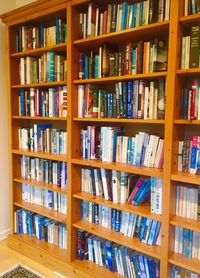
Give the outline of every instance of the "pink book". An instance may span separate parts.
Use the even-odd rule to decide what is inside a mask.
[[[143,179],[139,179],[139,181],[137,183],[130,196],[127,203],[130,204],[131,204],[134,197],[137,192],[141,186],[143,182]]]

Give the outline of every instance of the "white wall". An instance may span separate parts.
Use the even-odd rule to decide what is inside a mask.
[[[9,173],[8,152],[8,112],[7,99],[6,76],[6,61],[5,38],[5,28],[4,24],[0,21],[0,240],[6,237],[9,232],[10,222],[10,207],[9,184]],[[6,12],[15,8],[15,0],[0,0],[0,14]]]
[[[16,6],[17,8],[30,3],[34,2],[36,0],[16,0]]]
[[[0,240],[6,237],[9,232],[10,224],[10,207],[9,184],[9,173],[8,152],[8,112],[7,99],[6,76],[6,60],[5,37],[5,28],[4,24],[0,21]],[[33,2],[35,0],[0,0],[0,14],[7,12],[17,7]]]

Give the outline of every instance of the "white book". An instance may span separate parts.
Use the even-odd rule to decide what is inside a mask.
[[[92,34],[92,3],[89,3],[88,6],[87,21],[87,37],[90,37]]]
[[[174,247],[174,251],[175,253],[179,253],[178,243],[179,241],[179,227],[177,226],[175,226],[175,232]]]
[[[156,153],[155,159],[153,167],[158,168],[161,155],[164,144],[164,140],[163,139],[159,139],[158,147]]]
[[[144,166],[149,167],[151,157],[153,148],[154,136],[155,135],[150,135],[149,143],[147,149],[147,150],[145,154]]]
[[[138,145],[138,139],[139,135],[137,134],[136,133],[135,140],[135,145],[134,152],[133,165],[136,165],[136,157]]]
[[[182,254],[183,250],[183,228],[181,227],[177,227],[179,228],[178,231],[179,231],[178,234],[178,253]]]
[[[170,0],[166,0],[165,5],[165,18],[164,19],[165,21],[169,20],[170,16]]]
[[[198,97],[197,106],[197,120],[200,120],[200,87],[198,87],[197,93]]]
[[[25,84],[25,58],[20,58],[20,84],[23,85]]]
[[[183,206],[182,213],[182,217],[186,217],[187,209],[187,195],[189,190],[188,189],[185,185],[183,188]]]
[[[160,214],[161,216],[162,212],[162,188],[163,186],[162,179],[156,178],[155,183],[155,197],[154,201],[156,202],[156,208],[155,213]]]
[[[182,155],[183,145],[183,141],[179,141],[178,150],[178,171],[182,171]]]
[[[149,218],[147,218],[146,224],[147,228],[145,238],[142,239],[143,244],[144,243],[147,243],[148,237],[151,229],[151,225],[153,220]]]
[[[78,116],[79,118],[83,118],[84,116],[84,110],[83,112],[84,104],[83,106],[84,100],[85,86],[83,85],[78,85]]]
[[[179,216],[180,216],[179,213],[179,200],[180,196],[179,198],[180,194],[180,186],[177,185],[176,188],[176,215]]]
[[[185,55],[185,68],[188,69],[189,68],[189,64],[190,50],[190,36],[187,36],[186,39]]]
[[[98,36],[99,28],[99,8],[96,8],[96,15],[95,28],[95,36]]]
[[[83,32],[83,38],[86,38],[87,36],[87,13],[84,13],[83,18],[84,22],[84,26],[83,24],[84,27]]]
[[[188,1],[190,0],[185,0],[184,5],[184,16],[188,16]]]
[[[149,162],[149,167],[153,167],[154,165],[156,154],[158,146],[159,141],[159,137],[158,136],[154,136],[153,141],[152,151],[151,156]]]
[[[106,175],[106,170],[102,168],[99,170],[101,171],[101,175],[103,188],[104,196],[105,200],[109,200],[108,187]]]
[[[154,115],[154,105],[155,101],[154,103],[155,93],[154,86],[154,82],[152,82],[154,81],[150,82],[150,86],[149,97],[149,119],[153,119]]]

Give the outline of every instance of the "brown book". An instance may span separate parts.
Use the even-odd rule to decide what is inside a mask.
[[[106,9],[103,14],[103,34],[106,34],[107,32],[107,24],[108,16],[108,12]]]
[[[58,223],[55,223],[54,228],[54,243],[57,247],[58,245]]]
[[[190,48],[190,62],[189,64],[190,68],[195,68],[199,67],[199,51],[200,33],[200,26],[192,26],[191,31]]]
[[[136,69],[137,68],[136,72],[139,74],[141,74],[143,70],[143,42],[142,40],[138,42],[137,47],[137,65]]]
[[[165,39],[158,39],[157,37],[154,41],[154,45],[156,53],[156,58],[154,55],[153,62],[153,71],[156,72],[161,71],[165,71],[167,70],[168,52],[168,41]]]
[[[110,51],[106,44],[103,45],[102,54],[102,77],[104,77],[109,76],[110,70],[110,58],[109,60],[110,56]]]

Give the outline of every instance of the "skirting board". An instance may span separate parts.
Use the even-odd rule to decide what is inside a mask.
[[[44,251],[29,243],[20,239],[16,238],[15,235],[9,235],[7,242],[8,246],[9,247],[22,254],[34,260],[48,268],[54,271],[59,273],[65,277],[76,278],[90,278],[94,277],[91,272],[91,274],[90,275],[83,272],[79,269],[71,264],[67,264],[66,262],[62,261],[58,258],[56,258],[49,253]]]
[[[10,233],[10,229],[9,229],[7,230],[6,230],[0,233],[0,241],[6,239]]]

